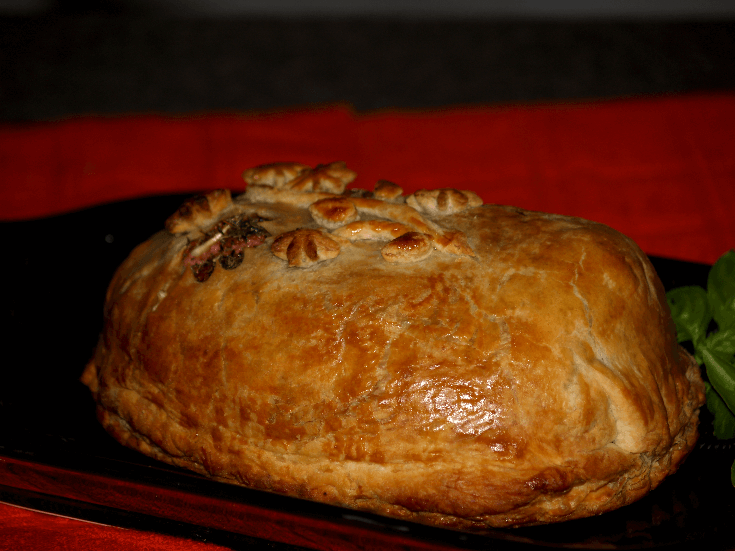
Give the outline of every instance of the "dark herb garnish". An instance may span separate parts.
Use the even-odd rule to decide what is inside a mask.
[[[214,261],[210,258],[200,264],[196,264],[192,266],[192,270],[195,278],[198,282],[203,282],[209,279],[214,271],[215,267]]]
[[[243,249],[247,247],[247,239],[242,236],[227,236],[222,241],[222,253],[219,260],[221,266],[225,269],[231,270],[237,268],[242,262],[244,258]]]
[[[247,216],[239,215],[220,221],[202,237],[190,243],[184,255],[184,261],[186,265],[190,265],[196,281],[201,282],[207,281],[216,268],[216,260],[225,269],[231,270],[237,268],[242,262],[244,258],[244,249],[255,247],[263,243],[269,235],[268,231],[261,227],[258,223],[267,220],[257,215]]]

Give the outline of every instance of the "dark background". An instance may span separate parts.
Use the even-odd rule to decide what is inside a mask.
[[[280,108],[316,103],[346,102],[359,110],[391,108],[432,108],[450,104],[486,104],[623,97],[735,89],[735,1],[648,1],[628,2],[532,1],[518,2],[458,0],[454,2],[395,0],[313,1],[163,0],[134,1],[0,0],[0,121],[46,120],[81,114],[114,114],[136,112],[182,113]]]

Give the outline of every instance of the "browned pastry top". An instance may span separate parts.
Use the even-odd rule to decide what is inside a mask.
[[[381,181],[373,192],[343,191],[354,175],[340,163],[315,168],[284,163],[247,170],[248,190],[236,199],[223,191],[192,202],[169,219],[165,230],[139,246],[119,269],[108,291],[103,336],[83,378],[96,397],[100,421],[121,442],[156,458],[229,482],[441,526],[469,529],[558,521],[601,513],[640,498],[677,467],[697,440],[697,410],[704,398],[697,364],[678,346],[661,284],[646,257],[631,240],[608,227],[588,221],[483,203],[475,194],[451,189],[418,192],[405,198],[397,185]]]

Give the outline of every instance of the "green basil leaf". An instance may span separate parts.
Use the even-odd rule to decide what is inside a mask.
[[[735,327],[735,250],[730,250],[719,258],[709,272],[707,286],[708,301],[714,318],[720,328]]]
[[[735,354],[735,325],[734,325],[710,334],[704,341],[704,348],[712,351],[722,356],[731,357]]]
[[[729,359],[707,349],[703,349],[701,353],[706,369],[707,376],[711,384],[720,396],[731,412],[735,412],[735,365]]]
[[[665,294],[676,326],[678,342],[690,340],[698,346],[706,334],[707,328],[712,317],[709,307],[707,292],[699,286],[688,286],[674,289]]]
[[[707,409],[714,415],[713,426],[713,431],[716,438],[724,440],[735,438],[735,415],[729,409],[722,399],[709,383],[705,383],[706,389],[706,403]]]

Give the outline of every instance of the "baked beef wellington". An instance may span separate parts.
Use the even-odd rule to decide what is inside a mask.
[[[647,257],[629,238],[599,223],[505,206],[485,205],[475,193],[453,189],[424,190],[405,196],[397,184],[380,180],[373,190],[345,190],[356,175],[341,162],[311,167],[296,163],[273,163],[245,171],[246,191],[233,199],[229,191],[218,191],[190,200],[167,220],[164,229],[136,248],[116,273],[107,293],[103,334],[82,379],[95,396],[99,420],[118,441],[149,456],[225,482],[442,527],[471,530],[555,522],[600,514],[641,498],[675,470],[695,444],[703,387],[698,366],[678,344],[662,286]]]

